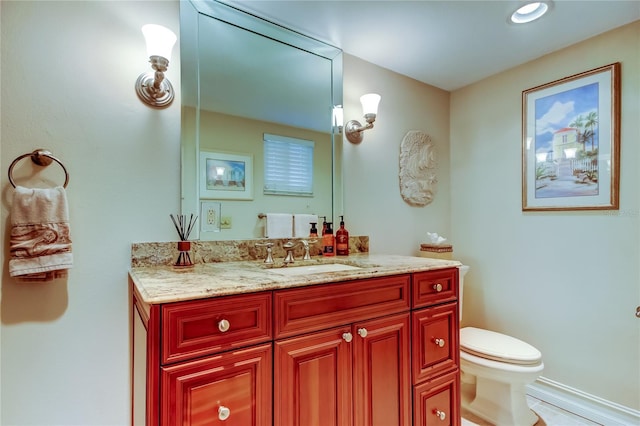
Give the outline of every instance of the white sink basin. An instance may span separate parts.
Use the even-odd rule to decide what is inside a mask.
[[[283,275],[302,275],[319,273],[323,273],[343,271],[358,270],[362,268],[343,264],[318,264],[320,265],[296,266],[291,266],[279,268],[268,269],[268,272]]]

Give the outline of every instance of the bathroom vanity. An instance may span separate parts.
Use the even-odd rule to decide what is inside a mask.
[[[132,334],[132,423],[136,425],[392,425],[460,425],[458,318],[458,261],[399,256],[359,254],[353,256],[298,262],[286,268],[271,268],[259,261],[208,263],[180,269],[169,266],[133,267],[129,275]]]

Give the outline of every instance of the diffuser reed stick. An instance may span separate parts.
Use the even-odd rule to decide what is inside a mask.
[[[180,242],[178,242],[178,247],[179,255],[175,265],[178,266],[192,266],[193,264],[190,258],[190,243],[188,238],[198,218],[198,217],[191,214],[187,224],[187,215],[178,215],[175,218],[173,214],[169,214],[180,238]]]
[[[191,214],[187,225],[186,219],[186,215],[177,215],[177,219],[173,214],[169,214],[174,224],[179,236],[181,241],[187,241],[190,234],[198,218],[198,217]]]

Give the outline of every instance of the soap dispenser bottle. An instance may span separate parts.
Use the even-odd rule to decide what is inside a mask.
[[[341,219],[340,224],[340,228],[336,232],[335,238],[336,244],[336,254],[339,256],[345,256],[349,255],[349,234],[344,225],[344,216],[340,216]]]
[[[317,238],[318,236],[316,225],[318,223],[314,222],[310,222],[311,227],[310,229],[309,238]]]
[[[326,216],[319,216],[319,218],[323,218],[321,234],[321,236],[324,236],[326,231],[327,222],[326,220]]]
[[[323,256],[334,256],[335,254],[334,250],[335,242],[332,227],[332,222],[327,222],[322,238],[323,250]]]

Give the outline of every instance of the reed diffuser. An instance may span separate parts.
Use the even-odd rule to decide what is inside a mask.
[[[182,267],[193,266],[190,256],[190,242],[188,238],[198,218],[198,217],[191,214],[187,223],[187,215],[178,215],[174,217],[174,214],[169,214],[177,230],[180,240],[178,243],[178,248],[179,254],[175,266]]]

